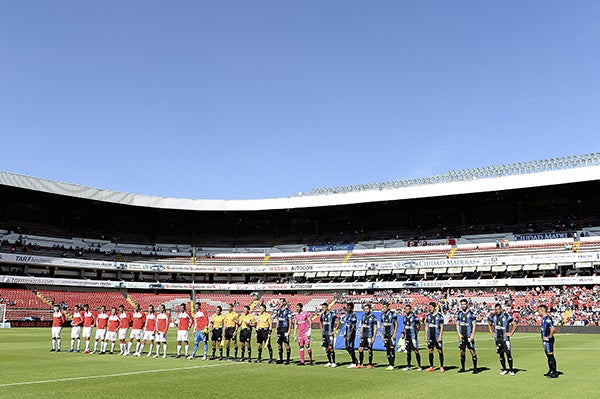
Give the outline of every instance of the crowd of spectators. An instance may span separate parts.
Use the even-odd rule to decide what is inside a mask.
[[[379,291],[372,294],[360,293],[338,293],[334,295],[335,301],[343,303],[352,302],[361,306],[367,303],[375,305],[386,303],[401,311],[405,304],[411,303],[416,314],[423,319],[428,311],[428,302],[438,302],[447,322],[451,322],[455,313],[459,310],[459,300],[466,297],[470,302],[471,307],[477,315],[480,322],[485,323],[496,303],[500,303],[513,317],[521,325],[539,325],[541,319],[537,311],[537,307],[542,304],[548,306],[557,325],[580,326],[600,326],[600,286],[590,287],[567,286],[559,287],[537,287],[521,290],[515,289],[499,290],[495,289],[488,291],[477,289],[450,289],[445,291],[439,290],[429,291],[425,290]]]

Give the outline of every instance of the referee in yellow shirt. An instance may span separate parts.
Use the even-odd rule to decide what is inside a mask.
[[[262,362],[262,353],[263,345],[266,344],[269,352],[269,363],[273,363],[273,350],[271,344],[271,337],[272,319],[270,314],[266,311],[266,307],[263,303],[260,306],[260,313],[257,319],[257,337],[258,355],[256,363]]]
[[[234,310],[234,304],[229,304],[228,308],[228,312],[225,316],[225,336],[226,356],[226,360],[231,360],[230,355],[230,344],[233,340],[234,348],[234,360],[237,359],[238,352],[237,337],[238,322],[239,316]]]
[[[222,313],[222,307],[217,305],[217,313],[212,316],[211,319],[209,328],[211,331],[212,353],[210,360],[215,360],[215,355],[217,343],[219,343],[219,347],[220,355],[219,360],[223,360],[223,350],[220,344],[222,339],[225,316]]]
[[[245,354],[246,348],[248,353],[248,362],[251,362],[251,338],[252,328],[256,325],[256,321],[254,317],[250,312],[250,306],[244,306],[244,313],[240,315],[238,320],[239,324],[240,333],[239,337],[239,341],[241,345],[241,358],[238,360],[241,362],[245,361]]]

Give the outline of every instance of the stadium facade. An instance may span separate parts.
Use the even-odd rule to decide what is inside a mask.
[[[318,190],[285,198],[249,200],[210,200],[171,198],[117,192],[51,181],[0,171],[0,284],[5,287],[55,287],[97,290],[121,290],[242,293],[255,292],[372,292],[380,290],[516,287],[547,285],[595,285],[600,264],[600,155],[594,154],[563,159],[453,172],[430,178],[374,185],[362,185]]]

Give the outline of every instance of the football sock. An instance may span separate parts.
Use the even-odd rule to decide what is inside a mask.
[[[460,357],[461,369],[465,369],[466,357],[464,354],[461,354]]]

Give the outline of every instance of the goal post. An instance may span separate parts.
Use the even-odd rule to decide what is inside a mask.
[[[6,322],[6,317],[7,305],[5,304],[0,304],[0,328],[9,328],[10,326],[10,324]]]

